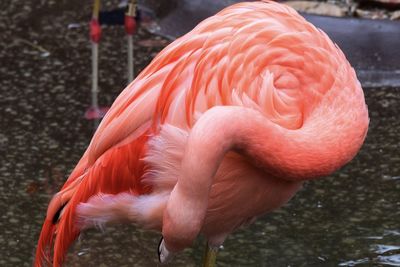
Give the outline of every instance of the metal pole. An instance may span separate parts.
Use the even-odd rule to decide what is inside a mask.
[[[128,45],[128,84],[133,80],[134,72],[134,63],[133,65],[134,52],[133,35],[127,35]]]
[[[99,66],[98,57],[98,44],[100,40],[101,34],[101,28],[98,20],[99,16],[100,8],[100,0],[94,0],[93,11],[92,16],[92,20],[90,24],[90,32],[92,44],[92,88],[91,92],[92,96],[92,108],[95,113],[99,113],[98,98],[98,70]],[[99,118],[96,117],[94,120],[94,125],[95,129],[99,126]]]
[[[98,108],[98,43],[92,42],[92,91],[91,89],[92,97],[92,107],[97,110]]]
[[[99,17],[100,7],[100,0],[94,0],[93,10],[92,13],[93,11],[92,15],[92,19],[96,19],[96,21]]]
[[[128,57],[127,61],[128,65],[128,71],[127,76],[128,80],[128,84],[133,80],[134,76],[134,50],[133,35],[136,29],[136,23],[135,19],[136,15],[137,1],[135,0],[130,0],[127,12],[125,15],[125,29],[127,37],[127,43]]]

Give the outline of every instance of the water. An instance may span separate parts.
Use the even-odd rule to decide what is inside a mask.
[[[92,134],[92,122],[83,119],[84,112],[90,105],[90,45],[86,26],[90,12],[90,2],[85,3],[83,7],[81,1],[13,1],[8,5],[0,4],[0,216],[0,266],[31,266],[36,243],[49,199],[55,193],[84,151]],[[400,88],[382,88],[378,90],[365,90],[371,118],[371,126],[366,142],[358,156],[348,165],[330,177],[307,183],[291,202],[281,209],[258,220],[255,224],[230,236],[219,255],[217,266],[400,266],[400,135]],[[157,266],[156,248],[160,237],[158,233],[141,230],[134,226],[113,226],[104,231],[90,230],[70,249],[66,266]],[[103,30],[103,39],[100,45],[100,105],[108,106],[125,85],[125,62],[126,50],[123,29],[108,27]],[[161,47],[162,41],[141,32],[135,39],[142,41],[142,45],[136,45],[136,69],[140,71]],[[194,246],[178,256],[171,266],[198,266],[203,252],[203,240],[198,240]]]

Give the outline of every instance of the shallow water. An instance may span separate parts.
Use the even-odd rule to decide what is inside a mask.
[[[35,246],[49,199],[59,188],[87,146],[93,131],[92,122],[84,119],[83,114],[90,104],[90,44],[87,40],[86,14],[90,14],[90,2],[83,5],[77,1],[30,1],[0,3],[0,209],[0,266],[31,266]],[[382,88],[378,90],[365,90],[371,118],[370,130],[365,144],[358,156],[348,165],[330,177],[306,183],[303,189],[285,207],[260,219],[254,224],[230,236],[219,255],[218,266],[400,266],[400,120],[400,88]],[[140,230],[134,226],[113,226],[104,231],[92,230],[85,233],[69,252],[67,266],[157,266],[156,248],[160,237],[158,233]],[[126,52],[123,29],[106,26],[100,46],[100,105],[109,105],[125,85],[125,60]],[[136,38],[136,51],[137,57],[136,68],[139,72],[166,42],[140,31]],[[203,251],[203,240],[198,240],[194,246],[178,256],[171,266],[199,266]]]

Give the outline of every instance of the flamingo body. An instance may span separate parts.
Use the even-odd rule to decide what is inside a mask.
[[[167,249],[175,252],[187,247],[199,233],[204,234],[211,244],[218,245],[234,230],[261,215],[280,207],[293,196],[305,180],[327,175],[341,167],[354,157],[365,139],[369,121],[363,93],[354,71],[339,48],[321,31],[306,21],[292,8],[277,3],[265,1],[240,3],[227,8],[201,23],[189,33],[170,44],[152,62],[118,97],[101,123],[85,153],[60,191],[51,200],[38,244],[35,265],[41,267],[45,260],[51,261],[49,252],[53,246],[53,266],[61,265],[66,251],[82,229],[111,222],[136,222],[146,227],[162,231]]]

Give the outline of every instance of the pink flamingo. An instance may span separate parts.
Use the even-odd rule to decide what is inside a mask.
[[[61,265],[68,247],[83,229],[112,222],[136,222],[148,228],[161,230],[163,238],[159,248],[161,262],[166,262],[176,253],[189,246],[200,233],[206,237],[211,251],[218,247],[230,233],[259,216],[278,208],[289,200],[299,189],[304,181],[330,174],[348,162],[356,155],[366,136],[369,120],[363,93],[354,71],[339,48],[321,31],[303,19],[298,13],[288,6],[268,1],[236,4],[205,20],[189,33],[169,45],[153,61],[118,97],[101,123],[88,148],[61,190],[51,201],[38,243],[35,264],[40,267],[47,260],[55,266]]]

